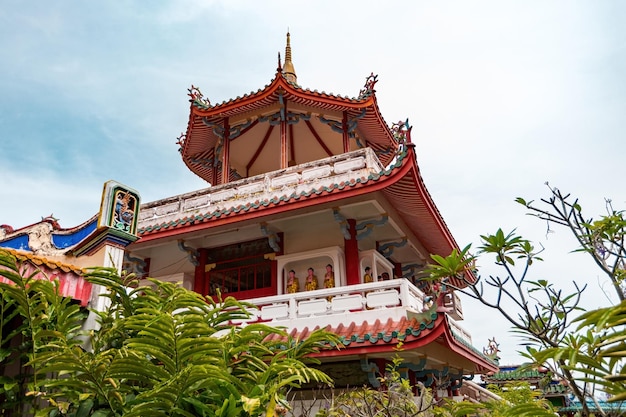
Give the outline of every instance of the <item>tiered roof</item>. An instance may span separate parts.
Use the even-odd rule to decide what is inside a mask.
[[[183,160],[190,170],[213,185],[287,167],[280,164],[279,157],[284,152],[290,166],[366,147],[374,149],[384,166],[390,163],[400,145],[380,113],[375,94],[376,75],[370,75],[366,80],[366,84],[357,97],[351,98],[303,88],[296,83],[295,73],[290,58],[291,52],[288,44],[287,57],[284,69],[279,66],[273,80],[262,89],[218,104],[212,104],[194,85],[189,91],[191,106],[187,132],[178,139]],[[220,166],[226,138],[228,138],[230,171],[229,178],[222,178]],[[281,149],[281,134],[288,137],[287,149]],[[286,132],[281,132],[279,126],[281,120],[289,125]]]

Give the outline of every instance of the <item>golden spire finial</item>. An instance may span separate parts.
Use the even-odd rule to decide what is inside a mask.
[[[292,83],[297,84],[297,78],[294,67],[292,62],[292,58],[290,42],[290,34],[288,30],[286,38],[285,61],[283,67],[283,75],[287,81]]]

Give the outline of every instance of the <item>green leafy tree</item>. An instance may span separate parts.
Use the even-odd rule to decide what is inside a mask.
[[[40,407],[41,387],[46,376],[39,363],[32,361],[36,356],[49,349],[45,340],[46,335],[64,333],[71,339],[76,337],[85,314],[76,304],[59,296],[57,283],[53,283],[46,280],[35,280],[36,272],[29,273],[14,257],[5,251],[0,251],[0,275],[11,281],[14,285],[0,284],[0,292],[2,296],[2,351],[1,360],[3,371],[10,362],[25,363],[29,366],[12,378],[3,374],[3,393],[6,401],[3,401],[2,409],[20,408],[24,406],[36,411]],[[20,341],[15,345],[14,340]]]
[[[128,416],[275,416],[277,410],[286,405],[285,394],[288,388],[312,381],[330,384],[328,376],[308,365],[317,361],[309,355],[337,342],[336,337],[324,331],[315,331],[304,340],[290,338],[284,331],[264,324],[234,325],[247,317],[252,306],[229,297],[217,303],[174,284],[152,280],[150,286],[141,286],[131,277],[121,277],[112,269],[94,268],[84,278],[106,288],[111,303],[106,311],[97,312],[100,329],[89,329],[87,336],[90,349],[85,348],[85,336],[81,330],[86,313],[70,300],[59,295],[56,283],[23,276],[16,258],[0,250],[1,274],[14,284],[0,284],[4,302],[14,307],[22,321],[19,328],[27,347],[22,353],[26,356],[30,375],[26,394],[30,399],[30,407],[22,407],[22,415],[83,417]],[[16,336],[14,331],[2,337]]]
[[[500,399],[489,400],[483,403],[474,403],[465,401],[461,402],[447,401],[443,406],[435,407],[435,417],[462,417],[470,415],[472,416],[507,417],[553,417],[557,414],[549,401],[541,398],[541,392],[533,389],[526,383],[506,384],[503,388],[493,385],[488,386],[488,390],[497,395]]]
[[[482,243],[475,256],[469,253],[469,246],[446,257],[433,256],[433,265],[429,268],[430,278],[451,285],[450,276],[463,280],[467,287],[456,289],[498,311],[524,340],[526,351],[521,353],[537,365],[548,366],[555,375],[566,380],[583,407],[583,413],[589,416],[590,408],[587,401],[595,402],[595,408],[600,415],[608,415],[595,400],[594,387],[599,384],[603,390],[613,395],[612,400],[624,399],[626,372],[623,359],[626,352],[624,321],[624,284],[626,252],[624,246],[626,222],[622,211],[615,211],[607,201],[607,213],[598,220],[585,219],[580,204],[555,188],[551,188],[551,197],[541,200],[541,205],[520,198],[516,201],[529,209],[531,214],[547,222],[548,226],[555,225],[563,226],[573,234],[581,246],[577,250],[588,254],[610,280],[620,302],[616,305],[582,314],[580,303],[584,288],[573,282],[574,290],[568,293],[547,280],[530,280],[530,269],[535,262],[541,261],[540,252],[531,242],[513,232],[507,234],[499,229],[495,234],[481,236]],[[478,255],[481,259],[491,256],[503,274],[485,277],[479,276],[477,281],[472,281],[467,271],[473,269]]]
[[[433,412],[434,401],[430,389],[419,384],[419,395],[414,395],[413,389],[408,380],[402,378],[398,370],[401,366],[402,359],[396,356],[387,367],[385,374],[379,377],[380,385],[379,389],[364,387],[348,390],[330,398],[328,407],[323,407],[316,417],[433,417]]]

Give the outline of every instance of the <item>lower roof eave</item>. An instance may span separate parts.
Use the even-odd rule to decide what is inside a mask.
[[[444,344],[454,352],[466,358],[475,364],[477,373],[498,372],[499,368],[497,363],[493,362],[478,352],[471,349],[458,341],[453,335],[449,325],[448,325],[446,321],[445,330],[443,333],[444,337]]]
[[[407,336],[402,340],[396,338],[392,341],[388,342],[380,339],[373,343],[368,340],[358,341],[352,341],[348,344],[341,345],[337,348],[329,348],[311,356],[319,358],[322,362],[324,358],[336,358],[344,356],[354,356],[378,354],[388,354],[392,355],[398,353],[398,345],[402,343],[402,351],[408,351],[422,347],[435,342],[445,331],[445,318],[440,314],[437,318],[432,328],[424,330],[419,336]]]

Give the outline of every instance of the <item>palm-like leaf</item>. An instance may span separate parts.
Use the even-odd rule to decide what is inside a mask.
[[[51,408],[62,409],[77,415],[110,416],[194,416],[199,415],[233,417],[245,414],[271,416],[287,387],[314,380],[330,383],[329,378],[321,372],[307,367],[308,356],[325,347],[337,345],[339,340],[324,331],[313,332],[305,341],[291,340],[284,331],[264,324],[255,324],[239,327],[232,324],[248,316],[248,311],[255,307],[230,297],[216,302],[170,283],[153,281],[151,286],[139,287],[133,276],[120,276],[110,268],[93,268],[84,279],[106,288],[105,296],[112,301],[106,311],[96,312],[101,328],[91,332],[91,351],[81,347],[84,312],[70,300],[61,297],[54,283],[25,276],[13,259],[0,253],[0,273],[15,285],[0,284],[4,305],[17,309],[25,321],[32,346],[29,354],[30,362],[39,378],[34,389],[37,393],[44,393],[37,386],[46,386],[44,397],[51,401]]]

